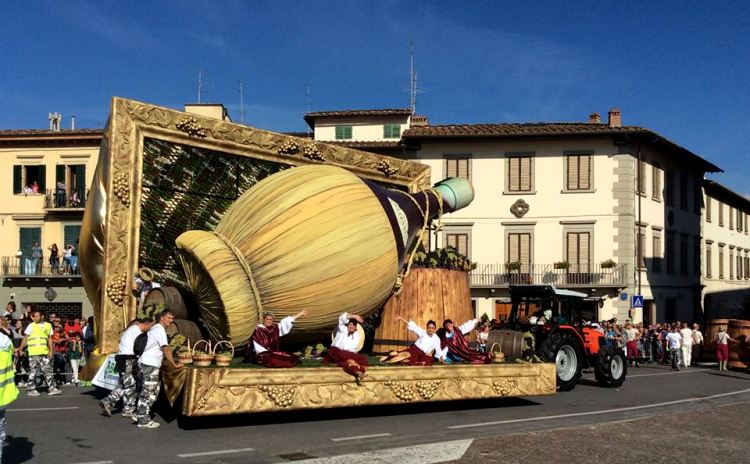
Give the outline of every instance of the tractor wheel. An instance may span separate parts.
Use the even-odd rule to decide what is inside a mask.
[[[567,391],[573,389],[578,382],[582,374],[583,362],[583,350],[580,342],[572,333],[561,331],[550,334],[539,349],[539,356],[546,361],[555,363],[557,374],[557,389],[561,391]]]
[[[624,383],[627,372],[627,364],[625,355],[621,349],[611,346],[603,345],[600,349],[599,353],[595,356],[594,367],[596,380],[601,386],[612,387],[619,387]]]

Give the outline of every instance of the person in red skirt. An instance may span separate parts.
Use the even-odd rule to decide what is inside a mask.
[[[436,323],[432,320],[428,321],[426,325],[426,329],[423,329],[411,320],[407,321],[398,314],[394,319],[407,324],[407,329],[415,334],[419,337],[417,341],[405,350],[399,351],[391,351],[388,356],[381,357],[381,362],[391,364],[402,363],[410,365],[425,366],[431,366],[436,356],[442,362],[444,362],[444,351],[441,345],[441,341],[436,332]]]
[[[289,333],[292,329],[294,321],[298,318],[307,315],[307,310],[303,310],[295,315],[284,318],[278,323],[274,323],[274,315],[268,312],[263,314],[263,322],[256,327],[251,337],[248,347],[248,354],[246,357],[246,362],[250,362],[270,368],[288,368],[293,367],[300,363],[299,359],[296,355],[287,353],[280,350],[280,337]]]
[[[736,342],[736,340],[729,336],[724,326],[720,326],[715,339],[716,347],[716,357],[719,364],[719,370],[726,371],[729,357],[729,342]]]
[[[347,373],[353,376],[358,384],[366,377],[366,369],[368,365],[368,358],[356,352],[360,346],[360,335],[357,330],[357,324],[363,322],[363,317],[356,315],[350,315],[346,312],[341,314],[338,320],[338,325],[332,345],[323,360],[324,364],[334,364],[340,367]]]

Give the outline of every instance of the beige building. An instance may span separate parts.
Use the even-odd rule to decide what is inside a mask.
[[[51,115],[50,130],[0,130],[0,185],[4,186],[0,199],[0,275],[2,279],[0,290],[0,302],[14,300],[19,308],[28,303],[47,311],[57,311],[65,316],[84,317],[92,315],[92,307],[85,295],[76,265],[77,256],[64,261],[64,249],[67,244],[76,247],[88,191],[97,161],[102,134],[102,130],[61,130],[59,115]],[[51,263],[49,247],[56,243],[59,250],[59,264]],[[37,242],[39,249],[34,251]]]
[[[703,306],[708,319],[719,318],[748,317],[750,307],[750,200],[713,181],[703,181],[704,195],[703,234],[704,241],[702,275],[703,293]]]
[[[623,126],[620,111],[613,108],[604,123],[596,112],[584,123],[429,125],[425,117],[411,116],[407,110],[341,111],[309,113],[305,118],[318,140],[419,160],[431,166],[433,182],[449,176],[469,177],[477,193],[473,205],[444,218],[445,229],[433,232],[433,243],[453,245],[479,265],[470,278],[476,312],[502,318],[509,310],[508,287],[516,283],[547,283],[588,293],[587,308],[591,317],[652,321],[673,320],[701,320],[702,184],[705,172],[718,172],[720,168],[648,129],[634,126]],[[399,140],[388,138],[387,124],[407,125]],[[644,309],[631,308],[633,295],[643,295]]]

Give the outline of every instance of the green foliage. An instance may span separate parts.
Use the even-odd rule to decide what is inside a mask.
[[[476,268],[476,264],[471,262],[467,257],[461,254],[454,248],[449,246],[445,248],[440,248],[427,252],[421,244],[414,255],[412,266],[416,267],[440,269],[458,270],[467,272]]]
[[[507,271],[518,271],[521,269],[522,263],[519,261],[513,261],[505,264],[506,270]]]
[[[570,268],[571,266],[569,262],[565,261],[561,261],[559,262],[555,262],[553,265],[555,270],[556,269],[562,269],[566,270]]]
[[[614,260],[610,259],[604,260],[606,261],[601,262],[601,268],[614,268],[618,265],[617,264]]]

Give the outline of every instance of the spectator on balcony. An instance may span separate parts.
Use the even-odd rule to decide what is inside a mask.
[[[59,251],[57,246],[54,242],[48,249],[50,253],[49,259],[50,271],[53,275],[59,273]]]
[[[73,255],[74,249],[73,245],[69,244],[65,248],[63,254],[63,267],[64,273],[69,274],[74,273]]]
[[[32,273],[37,273],[40,271],[42,262],[43,254],[43,249],[40,247],[39,242],[34,242],[34,243],[31,249],[32,253],[31,254],[33,264],[32,264],[34,272]]]
[[[31,187],[32,193],[36,194],[40,193],[40,187],[37,181],[33,181],[31,185]]]
[[[81,205],[81,200],[77,191],[74,190],[71,197],[70,204],[71,207],[80,207]]]
[[[56,184],[56,193],[55,197],[56,203],[56,207],[61,208],[65,207],[66,201],[66,187],[64,181],[58,181]]]

